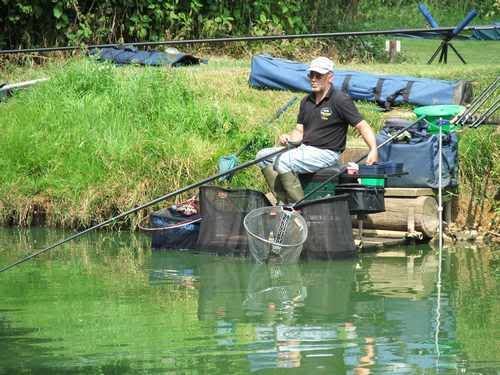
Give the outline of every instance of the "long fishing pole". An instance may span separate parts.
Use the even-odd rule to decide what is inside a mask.
[[[234,173],[241,170],[258,163],[270,157],[275,156],[288,150],[290,148],[284,147],[284,148],[276,151],[268,155],[249,161],[229,170],[217,174],[167,194],[159,197],[149,202],[129,210],[75,234],[64,239],[39,251],[20,259],[15,262],[0,269],[0,273],[1,273],[53,249],[61,245],[111,223],[122,218],[138,211],[154,205],[174,196],[208,183],[217,179],[227,174]]]
[[[398,29],[367,31],[342,32],[324,33],[293,34],[287,35],[248,36],[198,39],[160,41],[152,42],[141,42],[102,44],[83,46],[49,47],[43,48],[12,49],[8,50],[0,50],[0,55],[22,53],[38,53],[60,51],[69,51],[85,49],[120,47],[125,45],[144,46],[152,46],[175,45],[199,44],[223,43],[285,40],[321,38],[355,37],[377,35],[410,34],[433,33],[449,33],[454,31],[456,27],[442,27],[430,29],[425,28],[405,29]],[[495,26],[473,26],[465,27],[464,30],[495,30]]]
[[[11,90],[19,89],[31,86],[36,84],[42,82],[49,80],[49,78],[39,78],[41,79],[37,79],[23,82],[10,84],[6,84],[2,86],[0,86],[0,92],[7,92]]]
[[[298,98],[297,96],[293,96],[291,99],[286,102],[283,106],[279,108],[273,116],[273,117],[269,119],[266,123],[270,124],[276,120],[284,114],[295,102]],[[252,139],[239,150],[235,155],[235,156],[239,156],[240,155],[250,147],[255,141],[255,139]]]
[[[473,101],[457,118],[452,120],[453,123],[458,124],[464,124],[470,119],[471,113],[477,111],[478,108],[482,106],[493,92],[498,88],[500,81],[500,76],[497,76],[495,80],[490,83]]]
[[[221,156],[218,161],[218,171],[221,172],[234,167],[239,163],[238,157],[245,151],[255,142],[255,137],[248,142],[235,154]],[[278,119],[282,115],[294,104],[297,99],[297,96],[293,96],[293,97],[277,110],[273,117],[266,121],[266,124],[269,124]],[[232,175],[226,175],[219,179],[219,182],[222,182],[226,180],[230,180],[232,177]]]
[[[466,107],[464,111],[450,121],[455,124],[464,125],[471,117],[471,113],[476,111],[484,102],[493,91],[493,87],[497,81],[494,81],[486,88]]]

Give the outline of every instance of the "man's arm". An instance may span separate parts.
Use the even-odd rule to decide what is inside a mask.
[[[355,127],[362,137],[369,148],[369,152],[366,160],[366,164],[370,165],[378,161],[378,154],[375,135],[372,129],[368,123],[364,119],[358,123]]]
[[[280,135],[279,139],[279,143],[282,145],[287,145],[289,141],[296,143],[300,143],[302,141],[303,135],[303,125],[301,124],[297,124],[295,128],[290,132],[285,134]]]

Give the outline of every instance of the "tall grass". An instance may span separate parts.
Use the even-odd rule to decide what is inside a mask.
[[[217,108],[199,100],[188,86],[188,77],[181,71],[154,69],[124,69],[84,60],[71,62],[60,69],[50,81],[31,90],[21,92],[2,106],[3,115],[0,121],[2,136],[0,140],[1,158],[0,193],[5,212],[19,224],[28,224],[36,210],[47,211],[48,223],[69,226],[87,225],[93,220],[98,220],[151,198],[160,195],[213,173],[217,153],[233,138],[246,138],[240,133],[239,125],[225,108]]]

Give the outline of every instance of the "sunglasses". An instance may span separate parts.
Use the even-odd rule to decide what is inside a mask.
[[[319,80],[325,77],[328,73],[323,74],[316,72],[312,71],[308,73],[308,78],[311,79],[315,79]]]

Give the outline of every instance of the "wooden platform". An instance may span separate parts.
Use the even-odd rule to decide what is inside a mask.
[[[385,197],[409,197],[430,196],[434,196],[433,189],[429,188],[391,188],[387,187],[385,190]]]
[[[403,217],[405,224],[397,230],[391,230],[380,220],[381,227],[372,225],[367,225],[366,217],[359,222],[359,218],[353,218],[353,236],[359,251],[365,252],[382,250],[397,246],[403,246],[418,241],[431,238],[431,233],[422,229],[422,225],[416,225],[419,213],[410,207],[406,218]],[[392,212],[398,207],[394,207],[394,202],[401,202],[402,205],[401,210],[409,202],[419,199],[437,199],[437,191],[430,188],[385,188],[386,208],[390,210],[383,213],[368,215],[368,217],[379,217],[383,215],[395,216],[400,212]],[[456,214],[452,211],[456,200],[453,191],[448,191],[443,194],[444,218],[449,222],[453,222]],[[435,215],[437,219],[437,211]],[[357,224],[358,228],[356,228],[356,220]]]

